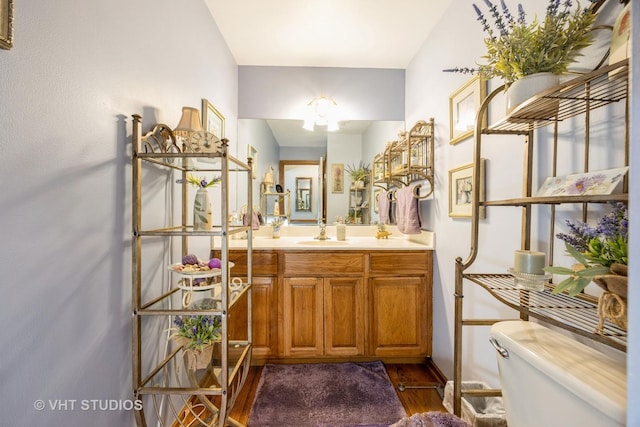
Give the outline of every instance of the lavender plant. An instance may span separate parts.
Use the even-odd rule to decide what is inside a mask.
[[[591,44],[593,40],[590,29],[597,15],[589,8],[581,8],[578,2],[574,10],[572,0],[549,0],[544,19],[540,22],[536,16],[531,23],[527,23],[526,14],[521,4],[518,4],[517,13],[514,17],[504,0],[500,1],[500,10],[497,5],[488,0],[483,0],[488,8],[488,19],[477,5],[473,5],[477,18],[487,36],[484,41],[488,54],[481,56],[488,62],[475,68],[458,67],[444,71],[467,73],[478,73],[487,79],[498,77],[502,78],[507,86],[524,76],[540,72],[550,72],[558,75],[567,72],[568,66],[581,55],[580,51]]]
[[[556,286],[553,293],[558,293],[566,290],[571,295],[575,295],[582,291],[592,280],[596,276],[610,273],[610,266],[616,263],[627,265],[628,261],[628,207],[620,202],[613,204],[613,211],[599,219],[595,228],[583,222],[566,222],[570,233],[560,233],[555,236],[565,242],[565,247],[569,255],[579,262],[571,268],[561,267],[548,267],[544,270],[550,273],[570,276]]]
[[[201,350],[216,340],[220,338],[221,324],[221,319],[219,315],[191,315],[175,316],[174,321],[175,327],[169,329],[175,332],[169,338],[184,337],[189,341],[186,347],[193,350]],[[212,308],[211,304],[203,303],[192,308],[196,310],[201,309],[203,310]]]

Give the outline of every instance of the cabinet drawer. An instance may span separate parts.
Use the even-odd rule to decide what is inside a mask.
[[[277,260],[278,255],[276,251],[253,251],[252,256],[253,275],[258,276],[262,275],[265,276],[277,274]],[[229,251],[229,260],[235,264],[234,268],[230,270],[233,276],[247,274],[247,251]],[[217,250],[212,252],[213,256],[220,257],[220,252]]]
[[[286,252],[283,254],[284,258],[284,274],[289,275],[293,274],[300,275],[311,275],[322,276],[336,274],[364,274],[364,253],[358,253],[337,252],[329,253],[320,253],[316,251],[306,251],[304,252]]]
[[[370,273],[402,275],[407,274],[422,274],[430,272],[432,267],[432,256],[431,251],[419,252],[406,252],[391,251],[387,252],[370,252]]]

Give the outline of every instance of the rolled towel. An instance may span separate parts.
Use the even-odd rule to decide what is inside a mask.
[[[378,202],[379,222],[383,224],[390,224],[390,202],[388,196],[389,192],[382,190],[378,195]]]
[[[396,218],[398,231],[404,234],[420,234],[421,226],[419,212],[418,199],[414,195],[414,186],[409,186],[397,189],[396,191]]]

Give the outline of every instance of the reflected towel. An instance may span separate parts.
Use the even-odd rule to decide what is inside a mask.
[[[388,197],[389,193],[383,189],[378,195],[378,202],[379,222],[383,224],[390,224],[390,202]]]
[[[420,230],[421,224],[419,216],[419,211],[418,200],[414,195],[414,186],[407,186],[396,190],[396,218],[398,231],[404,234],[420,234]]]
[[[251,225],[253,230],[257,230],[260,228],[261,220],[260,221],[261,214],[257,212],[254,211],[252,217]],[[243,225],[249,225],[249,220],[247,214],[243,214]]]

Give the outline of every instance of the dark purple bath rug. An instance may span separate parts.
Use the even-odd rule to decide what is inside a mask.
[[[248,421],[248,427],[332,427],[378,425],[391,425],[406,415],[402,405],[381,361],[361,363],[309,364],[277,365],[268,363],[263,369]]]

